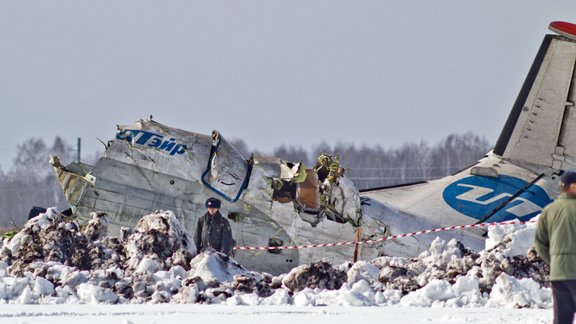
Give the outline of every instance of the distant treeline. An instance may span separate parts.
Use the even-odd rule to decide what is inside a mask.
[[[351,179],[359,189],[373,188],[398,184],[422,181],[441,177],[451,174],[482,158],[492,148],[485,138],[470,133],[449,135],[437,144],[431,146],[423,141],[419,143],[406,143],[398,148],[386,149],[379,146],[370,147],[364,146],[359,147],[349,143],[339,143],[332,147],[324,142],[314,146],[308,150],[300,146],[280,146],[271,153],[255,152],[259,154],[276,156],[289,161],[302,162],[311,169],[314,165],[319,154],[325,153],[339,158],[340,166],[346,170],[345,175]],[[32,206],[53,207],[63,210],[69,208],[48,159],[49,154],[59,155],[65,165],[77,159],[74,148],[58,136],[50,147],[43,140],[34,137],[17,146],[17,153],[11,168],[5,172],[0,168],[0,227],[21,227],[26,220]],[[252,153],[243,140],[233,140],[232,143],[244,157],[248,158]],[[94,164],[100,153],[96,153],[81,162]]]
[[[428,180],[443,177],[454,173],[481,159],[492,147],[486,139],[469,132],[464,134],[451,134],[432,147],[424,141],[417,143],[406,143],[398,148],[386,149],[379,146],[368,147],[364,146],[359,147],[349,143],[340,143],[332,147],[324,142],[308,150],[298,146],[280,146],[273,151],[272,155],[290,161],[304,162],[309,169],[315,165],[317,157],[322,153],[330,154],[334,157],[338,156],[341,167],[345,168],[345,175],[351,179],[360,190]],[[251,155],[242,141],[232,142],[245,157]]]

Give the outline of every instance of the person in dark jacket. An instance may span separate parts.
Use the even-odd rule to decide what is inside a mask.
[[[535,247],[538,254],[550,267],[550,274],[549,279],[551,283],[554,307],[554,323],[568,323],[572,324],[576,310],[576,169],[565,171],[561,176],[560,180],[561,194],[555,201],[544,208],[538,221],[535,238]]]
[[[210,248],[227,255],[231,255],[232,250],[236,243],[233,238],[231,228],[229,222],[221,214],[219,210],[221,206],[221,201],[212,197],[206,200],[205,205],[208,210],[204,215],[199,218],[194,234],[194,239],[198,253],[200,253]]]

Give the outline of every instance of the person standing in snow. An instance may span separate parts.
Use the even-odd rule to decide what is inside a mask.
[[[194,241],[196,245],[198,253],[200,253],[210,248],[227,255],[231,255],[232,250],[236,243],[233,238],[231,228],[229,222],[221,214],[219,210],[221,206],[221,201],[212,197],[205,201],[205,206],[208,210],[204,215],[199,218],[194,234]]]
[[[550,267],[550,280],[552,288],[554,311],[554,323],[568,323],[572,324],[576,310],[576,169],[565,171],[560,178],[561,194],[555,201],[544,208],[538,221],[535,237],[535,248],[540,256]]]

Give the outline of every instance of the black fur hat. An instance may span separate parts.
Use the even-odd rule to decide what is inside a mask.
[[[206,200],[205,205],[206,208],[215,208],[220,209],[221,205],[221,201],[219,199],[212,197],[211,197]]]
[[[576,183],[576,169],[572,169],[568,170],[565,170],[563,174],[561,175],[560,180],[563,186],[570,185],[574,183]]]

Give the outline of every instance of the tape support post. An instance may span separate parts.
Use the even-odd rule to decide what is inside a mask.
[[[454,226],[419,231],[403,234],[380,238],[373,240],[367,240],[343,242],[316,244],[301,245],[283,246],[268,246],[258,247],[252,246],[238,247],[234,247],[234,250],[273,250],[296,249],[314,248],[325,247],[340,246],[356,244],[370,244],[401,238],[426,234],[438,232],[479,227],[483,227],[503,225],[519,225],[536,222],[536,220],[530,220],[528,221],[508,221],[504,222],[482,223],[466,225]]]

